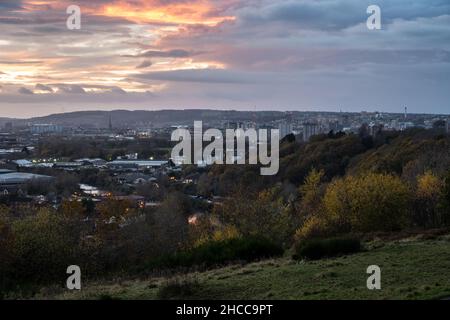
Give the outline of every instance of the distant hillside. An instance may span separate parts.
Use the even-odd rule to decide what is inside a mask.
[[[283,118],[287,115],[283,112],[270,111],[260,112],[236,111],[198,110],[172,110],[150,111],[136,111],[116,110],[114,111],[85,111],[59,114],[55,114],[43,117],[39,117],[23,120],[8,120],[14,122],[15,125],[25,125],[29,123],[51,123],[71,127],[77,127],[75,126],[102,128],[108,127],[110,118],[114,127],[120,127],[118,128],[140,125],[146,125],[151,124],[155,127],[160,127],[179,124],[181,125],[192,124],[197,120],[209,121],[234,120],[252,120],[263,121]]]
[[[355,174],[365,172],[387,172],[394,173],[408,177],[413,177],[428,170],[433,170],[435,173],[442,174],[447,171],[450,166],[450,137],[439,133],[434,130],[412,129],[386,139],[382,145],[377,148],[373,148],[368,151],[353,158],[349,165],[348,172]]]

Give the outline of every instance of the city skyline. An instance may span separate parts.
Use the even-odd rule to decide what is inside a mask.
[[[149,1],[93,0],[87,1],[7,0],[0,3],[0,116],[23,118],[71,111],[125,109],[134,110],[188,109],[193,108],[249,110],[304,111],[338,111],[357,112],[362,110],[401,113],[405,105],[411,113],[449,114],[450,60],[450,4],[446,1],[377,1],[382,13],[382,30],[367,30],[367,8],[373,1],[257,1],[227,0],[219,1],[197,0]],[[81,9],[81,30],[68,30],[66,8],[77,4]]]

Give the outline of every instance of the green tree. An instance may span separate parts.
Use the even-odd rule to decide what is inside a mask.
[[[244,236],[252,236],[254,235],[263,236],[281,244],[290,242],[297,226],[295,217],[297,213],[288,205],[287,205],[279,195],[279,187],[275,187],[258,193],[249,194],[243,190],[238,191],[234,196],[229,198],[222,204],[216,205],[213,211],[214,215],[218,217],[221,222],[226,225],[235,227],[238,233]]]
[[[14,279],[17,284],[24,283],[32,283],[36,284],[47,283],[53,280],[62,281],[66,276],[66,267],[72,264],[81,264],[79,257],[79,248],[80,232],[72,223],[61,215],[49,208],[42,208],[37,215],[14,221],[11,226],[13,237],[12,251],[13,259],[10,270],[7,272],[10,279]]]

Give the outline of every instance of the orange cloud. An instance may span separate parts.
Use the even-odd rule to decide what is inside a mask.
[[[143,24],[148,23],[162,24],[191,25],[198,24],[202,25],[215,26],[222,22],[230,20],[235,20],[235,16],[224,16],[220,14],[220,9],[216,7],[211,0],[190,0],[192,1],[180,0],[165,1],[159,0],[138,0],[134,1],[118,0],[112,0],[107,3],[103,2],[99,4],[94,0],[88,2],[79,4],[83,13],[93,15],[127,19],[135,23]],[[26,11],[37,11],[41,10],[45,7],[61,10],[73,3],[69,0],[61,1],[37,0],[26,0],[23,5]]]
[[[105,5],[98,14],[110,17],[119,17],[126,18],[137,23],[158,23],[181,24],[200,24],[214,26],[222,22],[236,19],[232,16],[221,16],[215,13],[215,7],[209,0],[181,1],[174,1],[164,2],[156,0],[142,1],[137,4],[124,1],[115,1],[111,4]]]

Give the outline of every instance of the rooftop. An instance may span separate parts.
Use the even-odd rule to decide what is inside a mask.
[[[53,177],[44,175],[40,175],[28,173],[16,172],[12,172],[10,173],[1,174],[0,177],[0,184],[21,184],[34,180],[48,180],[53,179]]]

